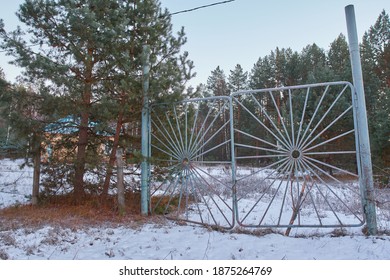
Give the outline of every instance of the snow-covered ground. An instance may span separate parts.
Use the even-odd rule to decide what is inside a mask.
[[[22,260],[26,259],[49,260],[57,259],[62,260],[103,260],[107,259],[138,260],[255,260],[259,259],[268,260],[338,260],[342,259],[355,260],[361,259],[366,260],[390,260],[390,236],[381,234],[377,236],[364,236],[361,227],[348,228],[344,230],[336,229],[294,229],[288,237],[275,233],[270,233],[264,230],[250,232],[239,229],[224,232],[211,230],[197,225],[185,224],[166,221],[158,223],[151,221],[141,225],[123,225],[116,227],[103,225],[96,227],[72,229],[48,225],[37,229],[27,228],[8,229],[0,227],[0,259],[9,259]],[[18,168],[22,161],[0,160],[0,207],[4,207],[18,203],[28,203],[31,191],[32,169],[28,167]],[[381,231],[389,230],[388,212],[378,209],[378,224]]]

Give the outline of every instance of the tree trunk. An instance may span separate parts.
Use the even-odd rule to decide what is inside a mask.
[[[33,142],[34,140],[33,147],[34,147],[33,164],[34,168],[33,173],[33,178],[32,199],[32,205],[36,205],[38,204],[39,190],[40,180],[41,160],[41,147],[39,141],[38,142],[35,136]]]
[[[79,132],[79,139],[77,145],[77,155],[75,165],[74,191],[74,200],[76,203],[80,202],[83,198],[85,193],[84,192],[84,179],[86,159],[86,154],[88,139],[88,127],[89,113],[82,113],[81,118]]]
[[[306,183],[309,178],[306,175],[305,178],[301,188],[300,193],[295,204],[294,205],[294,200],[292,196],[293,210],[293,212],[289,222],[290,227],[287,228],[285,234],[285,236],[289,236],[290,233],[293,225],[295,221],[298,216],[300,209],[301,206],[304,199],[305,192],[306,188]],[[291,183],[291,194],[292,192],[293,180]],[[309,186],[310,188],[312,187],[310,186]]]
[[[93,66],[92,55],[92,49],[89,49],[86,63],[85,76],[85,83],[81,106],[82,108],[79,131],[78,135],[77,152],[75,167],[74,190],[74,202],[77,203],[81,202],[85,195],[84,190],[84,179],[86,159],[86,154],[88,142],[88,128],[90,112],[90,108],[92,95],[92,70]]]
[[[114,138],[113,145],[110,155],[109,162],[108,161],[107,171],[105,179],[103,186],[102,197],[106,198],[108,194],[109,185],[111,178],[113,174],[113,169],[116,158],[116,153],[119,142],[120,132],[121,129],[123,124],[123,110],[121,110],[119,114],[116,126],[116,130]]]
[[[119,148],[116,153],[117,169],[117,186],[118,204],[118,208],[119,212],[121,215],[125,214],[125,196],[123,172],[123,158],[122,160],[123,153],[123,149]]]

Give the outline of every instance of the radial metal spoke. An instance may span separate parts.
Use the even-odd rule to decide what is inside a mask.
[[[195,154],[203,147],[217,135],[221,132],[222,129],[228,125],[228,123],[224,123],[212,136],[204,143],[202,142],[204,141],[203,137],[201,137],[198,141],[198,136],[197,138],[192,145],[192,146],[189,147],[189,151],[191,155],[194,155]],[[213,128],[215,123],[218,119],[220,115],[225,111],[221,109],[214,117],[214,118],[205,131],[204,131],[202,136],[204,136],[206,136],[209,131]]]
[[[285,125],[284,118],[281,114],[279,108],[280,107],[275,100],[273,95],[271,90],[270,92],[269,90],[269,94],[272,100],[276,111],[278,116],[278,119],[282,125],[284,130],[285,135],[281,134],[281,135],[285,141],[286,139],[283,137],[286,136],[289,147],[295,146],[293,145],[295,144],[291,141],[289,133]],[[279,131],[278,127],[273,123],[272,123],[274,127],[277,131]],[[282,91],[280,92],[276,92],[276,94],[278,94],[282,93]],[[280,99],[280,96],[279,97]]]
[[[304,150],[307,147],[323,134],[327,131],[328,131],[331,126],[332,126],[339,120],[354,107],[351,106],[348,108],[334,120],[326,127],[320,132],[310,141],[308,143],[304,144],[303,145],[302,149]],[[309,138],[311,135],[311,134],[307,137]],[[317,128],[316,126],[315,130]]]
[[[353,173],[346,170],[340,168],[334,165],[329,164],[310,157],[304,156],[305,160],[317,163],[318,164],[326,166],[330,168],[341,172],[345,174],[352,175],[350,176],[358,177],[357,175]]]
[[[326,204],[337,220],[338,222],[338,224],[342,226],[343,224],[339,216],[335,211],[331,203],[327,197],[322,191],[318,184],[315,181],[312,186],[313,187],[317,190],[320,195],[324,200]],[[317,177],[316,174],[315,176]]]
[[[360,194],[359,190],[355,190],[349,187],[348,184],[343,184],[343,182],[339,180],[318,166],[313,163],[309,161],[305,160],[305,162],[304,160],[305,166],[310,166],[311,170],[313,170],[313,175],[317,173],[314,170],[321,171],[319,172],[339,185],[343,185],[344,187],[348,189],[353,193],[359,195],[361,195]],[[357,175],[352,173],[353,176],[357,179],[358,179],[358,177]]]
[[[154,126],[154,127],[163,137],[167,143],[167,144],[164,143],[164,145],[166,145],[169,144],[172,148],[174,150],[174,154],[180,154],[180,149],[176,144],[176,142],[172,139],[171,134],[172,133],[169,133],[163,124],[163,123],[157,114],[155,115],[160,125],[156,124],[152,118],[151,122]],[[152,136],[156,138],[157,137],[156,134],[152,133]],[[165,142],[159,139],[157,140],[160,142]]]
[[[346,85],[342,91],[336,98],[333,102],[329,107],[326,112],[322,115],[322,117],[318,122],[306,139],[300,144],[300,148],[305,147],[311,144],[314,140],[315,139],[312,140],[307,144],[306,144],[313,134],[324,120],[332,110],[345,91],[347,87]],[[322,132],[317,134],[315,138],[316,139],[317,138],[322,134],[331,126],[335,123],[343,116],[352,109],[352,105],[344,111],[341,115],[334,120],[333,120],[331,124],[326,127]]]
[[[316,216],[320,225],[322,226],[323,225],[322,220],[320,216],[319,211],[312,193],[312,188],[314,184],[314,178],[311,176],[304,176],[306,175],[303,176],[304,180],[304,184],[310,184],[309,182],[310,180],[311,184],[305,194],[305,196],[302,200],[299,206],[300,210],[308,195],[309,195],[311,203],[311,204],[313,207],[316,214]],[[304,162],[303,162],[300,160],[297,165],[301,173],[303,174],[308,171],[312,174],[314,173],[312,169],[309,168],[304,166]]]
[[[303,144],[307,141],[305,140],[304,140],[306,135],[310,129],[311,126],[314,120],[315,119],[320,108],[324,98],[327,93],[329,89],[329,86],[327,86],[321,97],[321,98],[317,104],[316,108],[301,138],[300,144],[298,144],[298,148],[301,148]],[[311,130],[314,131],[314,129]],[[307,138],[309,138],[308,136]]]
[[[218,194],[214,191],[213,191],[211,187],[208,183],[205,178],[200,175],[196,170],[195,173],[199,176],[199,180],[201,180],[209,187],[207,190],[209,193],[211,189],[211,194],[209,197],[213,202],[215,207],[216,206],[218,210],[218,211],[223,217],[225,221],[229,224],[230,224],[230,222],[226,215],[224,210],[221,208],[220,204],[215,201],[214,196],[215,195],[216,197],[220,199],[223,205],[225,205],[230,209],[228,210],[232,211],[232,208],[226,203],[226,199],[223,198]],[[213,215],[211,211],[210,210],[210,215]],[[213,196],[212,194],[214,194]],[[232,213],[233,215],[233,212]],[[215,219],[214,220],[215,222]]]
[[[159,141],[165,148],[165,149],[159,147],[159,146],[152,144],[151,146],[156,149],[164,153],[172,158],[178,159],[180,158],[180,154],[175,153],[175,152],[157,137],[154,138]]]
[[[207,121],[209,118],[212,112],[212,108],[210,107],[206,115],[203,120],[203,121],[199,130],[199,132],[194,140],[194,142],[191,142],[189,146],[189,150],[192,154],[193,147],[197,147],[198,145],[198,141],[203,141],[203,138],[207,133],[211,126],[208,127],[206,131],[205,132],[205,128]],[[216,118],[216,116],[212,122],[213,123]],[[199,138],[200,136],[200,140]]]
[[[235,98],[236,102],[253,117],[256,121],[258,123],[274,137],[281,143],[283,143],[285,147],[289,147],[288,141],[286,140],[274,123],[272,119],[265,111],[264,109],[258,101],[251,95],[260,108],[272,125],[277,132],[278,132],[279,136],[276,135],[271,129],[267,127],[267,125],[262,122],[258,117],[245,106],[239,101]],[[278,137],[280,136],[281,138]]]
[[[179,138],[180,141],[179,141],[181,148],[181,149],[183,152],[186,151],[185,144],[183,139],[180,125],[176,107],[173,107],[174,117],[175,115],[176,128],[178,132]]]
[[[259,199],[257,199],[253,206],[248,211],[246,215],[241,219],[241,223],[243,223],[246,219],[252,212],[257,206],[260,202],[265,196],[269,190],[270,190],[277,180],[277,178],[273,178],[275,179],[270,183],[269,183],[267,188],[266,189],[261,195]],[[287,170],[289,163],[290,162],[286,161],[276,170],[275,171],[277,172],[282,171],[279,173],[284,173],[286,169]],[[279,185],[279,187],[277,189],[273,198],[274,198],[279,189],[281,185]],[[268,178],[263,178],[259,183],[263,182]]]
[[[295,139],[294,119],[293,115],[294,115],[293,111],[292,102],[292,93],[290,88],[288,91],[289,100],[290,112],[291,131],[292,143],[292,147],[294,147],[296,146]]]
[[[287,195],[288,189],[288,181],[292,182],[291,181],[291,177],[293,165],[292,162],[289,162],[289,173],[287,182],[283,182],[282,179],[280,183],[286,183],[286,186],[284,191],[279,214],[278,221],[277,225],[280,225],[283,213],[284,206],[286,202]],[[271,202],[270,205],[272,202],[271,200]]]
[[[161,206],[162,201],[167,194],[168,194],[169,199],[167,203],[165,205],[164,213],[167,213],[167,211],[170,205],[173,198],[175,192],[178,186],[179,186],[177,177],[174,181],[170,182],[163,195],[161,195],[159,199],[155,204],[155,206],[153,210],[155,211],[160,204]],[[168,191],[171,190],[171,192]],[[173,189],[172,187],[173,185]]]
[[[203,194],[199,188],[199,183],[195,180],[197,180],[197,177],[196,176],[192,176],[191,179],[192,192],[193,192],[195,199],[195,203],[197,208],[197,212],[200,219],[201,223],[205,223],[205,221],[203,218],[201,206],[202,200],[203,202],[203,203],[206,207],[209,213],[211,212],[211,208],[209,207],[208,206],[207,200],[205,198]],[[214,218],[214,223],[216,223],[216,221]],[[200,199],[198,197],[199,195]]]
[[[279,151],[279,150],[282,151],[287,152],[288,150],[283,147],[280,147],[264,139],[262,139],[253,135],[250,134],[237,129],[235,129],[235,131],[241,134],[258,141],[271,146],[275,148]],[[237,143],[236,145],[238,145]]]
[[[273,204],[281,186],[285,183],[283,180],[280,180],[279,186],[277,188],[274,195],[272,197],[265,210],[263,215],[258,224],[260,226],[263,222],[263,221],[267,214],[272,204]],[[287,170],[291,170],[292,166],[292,164],[291,162],[287,162],[286,168],[285,168],[283,172],[284,172]],[[287,188],[286,186],[285,191],[283,197],[283,203],[282,203],[283,205],[286,198]],[[290,178],[291,174],[292,173],[288,172],[289,173],[288,178]]]
[[[310,155],[333,155],[350,154],[356,154],[356,151],[330,151],[328,152],[312,152],[306,153],[308,152],[303,153],[307,156]]]
[[[307,105],[309,95],[310,91],[310,89],[312,88],[308,87],[306,92],[305,101],[303,107],[303,109],[300,122],[299,129],[297,133],[297,143],[301,142],[300,141],[300,138],[302,130],[302,126],[304,122],[305,116]]]
[[[279,172],[279,170],[286,162],[287,164],[288,159],[284,158],[282,158],[282,159],[269,165],[265,167],[260,168],[259,170],[250,175],[245,176],[241,178],[237,179],[237,181],[241,181],[249,177],[251,177],[258,174],[259,173],[263,172],[265,170],[271,169],[273,170],[269,175],[264,178],[264,180],[269,178],[270,178],[272,174]],[[276,166],[275,170],[271,168],[275,168],[274,167]],[[263,179],[260,181],[261,183],[263,180]]]
[[[203,174],[217,182],[220,183],[220,187],[223,187],[225,189],[230,189],[228,190],[232,189],[230,187],[225,184],[227,183],[225,183],[216,177],[212,175],[211,174],[206,172],[202,169],[198,167],[198,168],[195,169],[197,174],[199,174],[200,177],[203,178],[202,174]],[[212,191],[212,188],[211,189]]]
[[[364,220],[359,217],[357,215],[347,204],[344,200],[340,198],[336,192],[334,191],[332,186],[331,186],[319,176],[315,173],[314,172],[314,176],[331,192],[337,200],[339,202],[347,209],[348,209],[349,213],[351,214],[361,222]],[[315,185],[323,198],[326,200],[327,204],[331,209],[331,210],[333,213],[337,218],[340,223],[340,225],[344,225],[343,224],[339,218],[338,219],[339,216],[334,209],[334,208],[320,189],[316,183]]]
[[[229,124],[227,123],[226,123],[218,129],[208,140],[203,143],[195,150],[191,150],[191,157],[193,157],[196,155],[198,156],[206,154],[211,151],[217,148],[230,142],[230,138],[225,141],[212,148],[205,152],[202,152],[202,154],[198,155],[198,152],[201,150],[212,140]]]
[[[197,191],[201,196],[204,204],[206,207],[215,224],[218,224],[214,213],[213,206],[217,207],[218,212],[223,216],[225,221],[230,225],[231,223],[227,217],[226,216],[224,212],[216,201],[213,196],[215,195],[224,202],[224,199],[223,199],[212,190],[212,186],[210,186],[209,182],[196,170],[194,170],[194,178],[196,179]],[[199,215],[202,215],[202,212],[200,210]],[[210,205],[210,200],[212,203],[212,205]],[[207,195],[207,200],[206,198]]]
[[[198,214],[199,212],[199,217],[201,221],[201,223],[205,223],[205,221],[203,219],[202,211],[200,207],[201,200],[198,197],[198,192],[199,192],[197,186],[196,188],[197,184],[195,182],[194,184],[194,179],[195,178],[191,177],[191,188],[194,198],[195,201],[194,202],[196,206],[197,210]],[[199,193],[199,197],[200,195],[201,197],[203,196]]]
[[[339,139],[343,137],[351,134],[355,132],[354,128],[353,130],[348,131],[332,138],[322,142],[318,144],[307,148],[302,150],[306,153],[308,151],[312,150],[329,143]]]
[[[197,121],[198,119],[200,109],[198,105],[197,111],[196,109],[194,120],[193,123],[193,125],[191,130],[191,134],[187,149],[189,150],[190,148],[188,147],[192,147],[193,139],[193,138],[196,133],[195,133]]]
[[[275,158],[279,158],[282,156],[280,155],[261,155],[257,156],[240,156],[236,157],[237,161],[239,159],[260,159],[269,158],[267,159]]]
[[[235,144],[236,147],[248,148],[249,149],[265,151],[272,152],[279,154],[279,156],[281,155],[285,155],[286,153],[285,151],[269,149],[267,148],[259,147],[250,145],[240,144]]]

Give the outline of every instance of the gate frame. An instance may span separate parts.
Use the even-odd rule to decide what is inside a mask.
[[[352,224],[336,226],[337,225],[324,225],[320,226],[316,225],[306,225],[302,226],[298,225],[263,225],[259,226],[243,225],[239,222],[237,223],[241,226],[247,228],[295,228],[299,227],[304,228],[314,228],[318,227],[326,228],[347,227],[358,227],[367,223],[367,217],[365,208],[366,202],[365,196],[363,194],[365,191],[365,186],[362,182],[361,177],[361,165],[360,152],[361,141],[359,136],[360,132],[359,127],[358,108],[359,108],[357,100],[358,100],[357,94],[354,86],[352,83],[345,81],[337,81],[333,82],[329,82],[319,83],[300,85],[281,87],[259,89],[238,91],[239,92],[234,92],[230,95],[232,108],[234,108],[233,104],[235,96],[239,96],[241,94],[251,94],[282,91],[290,91],[309,88],[324,87],[339,86],[343,85],[350,90],[351,104],[355,134],[354,132],[354,136],[357,165],[358,172],[357,177],[359,177],[359,187],[362,209],[364,211],[362,220],[360,224]],[[232,120],[231,125],[232,125],[231,130],[234,134],[234,123]],[[237,214],[239,210],[236,199],[236,212]],[[234,158],[236,159],[235,149],[233,147]],[[239,216],[237,215],[235,220],[240,221]],[[234,135],[233,133],[232,138],[234,144]],[[235,177],[234,185],[235,187],[236,179]]]
[[[300,89],[320,87],[344,86],[344,90],[349,87],[351,102],[351,107],[353,111],[354,135],[356,160],[358,169],[360,197],[362,201],[362,206],[366,205],[365,195],[363,196],[365,186],[362,182],[361,177],[361,144],[360,142],[362,137],[359,136],[361,125],[358,124],[357,111],[359,107],[357,103],[358,96],[354,86],[349,82],[341,81],[339,82],[332,82],[284,87],[265,89],[241,91],[233,93],[229,96],[220,97],[221,100],[228,100],[229,104],[228,104],[230,127],[230,152],[231,156],[230,163],[232,173],[230,177],[231,181],[231,188],[233,204],[232,214],[233,214],[233,228],[235,221],[239,221],[239,210],[237,202],[237,158],[235,140],[234,115],[235,111],[234,106],[235,98],[241,94],[279,91],[283,90],[284,91],[288,90],[289,92],[295,89]],[[362,222],[359,224],[320,225],[293,225],[289,226],[281,225],[260,225],[255,227],[292,227],[290,228],[303,227],[307,228],[314,227],[337,227],[341,226],[352,227],[364,225],[367,221],[365,208],[363,207],[364,212]],[[219,99],[219,97],[214,97],[189,99],[171,104],[171,105],[188,103],[193,102],[205,101]],[[151,126],[149,123],[149,135],[148,139],[149,147],[148,152],[150,157],[151,141]],[[239,226],[251,228],[256,226],[238,224]],[[147,200],[150,202],[150,192]],[[154,104],[157,106],[165,104],[161,104]],[[148,184],[150,178],[148,176]]]

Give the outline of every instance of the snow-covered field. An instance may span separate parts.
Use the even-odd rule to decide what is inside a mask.
[[[140,225],[123,225],[116,227],[103,225],[84,229],[65,228],[48,225],[37,229],[27,228],[8,229],[0,227],[0,259],[6,259],[25,260],[29,259],[44,260],[103,260],[107,259],[138,260],[254,260],[258,259],[273,260],[337,260],[341,259],[356,260],[361,259],[365,260],[390,259],[390,236],[384,234],[368,237],[363,234],[361,227],[346,228],[345,230],[335,229],[293,229],[289,237],[276,233],[272,233],[262,230],[251,232],[238,229],[223,232],[211,230],[197,225],[185,224],[179,224],[169,221],[158,223],[151,222]],[[19,203],[28,203],[31,191],[32,170],[28,166],[22,169],[18,167],[22,161],[0,160],[0,208]],[[378,224],[381,232],[390,230],[389,219],[389,212],[378,208]]]

